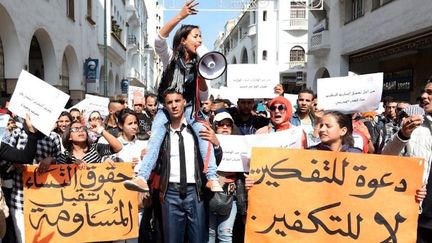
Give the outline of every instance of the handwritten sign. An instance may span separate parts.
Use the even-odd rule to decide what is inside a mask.
[[[236,135],[217,135],[219,141],[223,150],[223,157],[221,162],[218,167],[218,171],[235,172],[248,172],[249,170],[250,158],[252,147],[266,147],[289,148],[301,148],[302,146],[301,142],[303,133],[302,127],[295,127],[290,129],[283,131],[266,134],[259,134],[242,136]]]
[[[237,94],[237,98],[275,98],[274,89],[275,85],[279,83],[279,72],[276,71],[274,66],[270,65],[254,64],[229,64],[227,70],[227,87],[232,90],[237,91],[232,93]]]
[[[145,94],[145,89],[142,87],[133,86],[129,86],[128,91],[128,108],[129,106],[132,110],[133,108],[133,99],[134,95],[136,92],[140,93],[143,98]]]
[[[124,239],[137,237],[138,233],[138,198],[137,194],[124,188],[122,181],[132,178],[133,170],[130,163],[117,163],[115,168],[106,163],[88,165],[88,169],[79,170],[75,165],[52,165],[47,173],[37,174],[36,167],[31,166],[23,173],[24,193],[24,215],[26,234],[26,242],[94,242]]]
[[[109,114],[108,106],[109,102],[109,98],[105,97],[96,96],[94,95],[86,94],[85,97],[86,112],[98,111],[100,112],[102,116],[108,116]]]
[[[69,98],[69,95],[66,94],[42,80],[23,70],[18,79],[16,87],[11,99],[8,110],[25,119],[27,113],[29,113],[33,125],[44,134],[48,136]]]
[[[417,234],[417,223],[419,206],[414,199],[415,191],[422,185],[423,160],[414,158],[334,152],[309,150],[254,148],[252,152],[252,158],[250,174],[256,180],[256,184],[249,192],[249,200],[246,230],[246,242],[415,242]]]
[[[249,171],[250,155],[251,148],[249,144],[246,140],[245,136],[239,135],[223,135],[217,134],[217,137],[222,147],[223,151],[223,155],[222,160],[218,167],[218,171],[240,172],[244,172]]]
[[[318,79],[317,83],[318,107],[325,110],[330,110],[339,111],[348,114],[358,112],[373,111],[378,109],[383,87],[383,73],[375,73],[373,74],[369,74],[353,76]]]

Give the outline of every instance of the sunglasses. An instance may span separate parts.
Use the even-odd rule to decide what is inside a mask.
[[[279,105],[277,106],[273,105],[271,106],[270,107],[270,111],[274,111],[272,112],[276,111],[276,109],[280,111],[282,111],[286,109],[285,105]]]
[[[113,100],[113,102],[123,104],[124,105],[125,104],[125,100],[119,99],[115,100]]]
[[[86,128],[82,126],[78,127],[74,127],[70,128],[70,131],[73,132],[81,132],[86,131]]]
[[[79,120],[82,118],[79,116],[72,116],[72,119],[75,120]]]
[[[233,124],[228,122],[221,122],[217,123],[217,126],[220,127],[224,127],[224,126],[228,127],[232,127]]]

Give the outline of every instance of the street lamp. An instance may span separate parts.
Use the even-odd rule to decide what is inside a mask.
[[[104,81],[104,96],[107,97],[108,92],[107,85],[108,73],[108,69],[107,44],[107,6],[107,2],[108,1],[104,0],[104,64],[105,70],[104,68],[105,73],[103,83]]]

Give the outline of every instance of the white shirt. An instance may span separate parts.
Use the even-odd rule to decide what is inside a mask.
[[[175,132],[180,131],[180,128],[174,130],[170,125],[170,173],[169,182],[174,183],[180,183],[180,164],[179,141],[179,135]],[[185,151],[187,183],[195,183],[195,176],[194,178],[195,170],[195,148],[194,139],[192,134],[187,127],[185,127],[181,133],[183,137]],[[186,126],[187,126],[186,120],[184,118],[183,123]]]
[[[148,141],[139,140],[135,137],[133,141],[126,141],[123,137],[123,136],[116,138],[122,143],[123,147],[121,151],[117,153],[117,157],[119,157],[122,161],[127,162],[132,162],[133,158],[138,158],[139,160],[138,164],[135,166],[134,170],[135,172],[139,172],[140,164],[142,160],[141,159],[141,153],[143,149],[147,147]]]

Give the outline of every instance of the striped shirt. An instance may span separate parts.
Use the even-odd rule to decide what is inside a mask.
[[[114,152],[109,144],[106,144],[94,143],[83,157],[81,160],[87,163],[97,163],[101,162],[102,156],[109,155],[113,154]],[[68,151],[66,151],[62,154],[61,154],[57,160],[58,165],[59,164],[68,164],[75,163],[78,159],[72,154]]]

